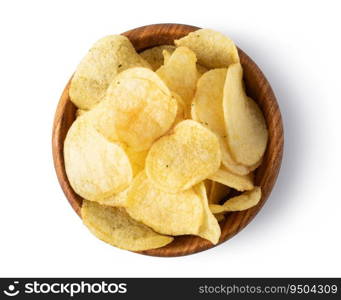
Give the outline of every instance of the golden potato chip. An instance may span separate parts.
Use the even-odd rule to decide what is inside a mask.
[[[163,50],[163,54],[164,64],[168,64],[167,63],[172,53],[174,52],[175,48],[170,51],[171,50],[167,49]],[[197,68],[198,78],[206,72],[209,70],[205,67],[197,63],[196,66]]]
[[[185,47],[180,47],[175,50],[167,60],[164,65],[159,68],[156,72],[160,77],[172,91],[178,94],[189,107],[190,105],[195,91],[198,75],[196,67],[196,56],[192,51]]]
[[[192,118],[196,120],[216,134],[220,142],[222,157],[222,163],[231,172],[238,175],[247,175],[250,171],[247,167],[239,164],[234,161],[231,156],[227,141],[227,137],[223,109],[223,94],[225,81],[226,77],[227,69],[222,68],[220,69],[214,69],[207,72],[201,76],[197,83],[197,87],[193,101],[191,111]]]
[[[245,94],[242,77],[243,77],[243,71],[240,63],[232,65],[228,68],[224,90],[224,98],[223,102],[224,114],[226,126],[228,143],[234,160],[239,163],[247,166],[251,166],[257,164],[263,156],[267,144],[268,134],[265,121],[262,113],[255,102]]]
[[[162,52],[164,61],[163,65],[165,65],[169,62],[168,61],[175,49],[174,47],[173,51],[163,50]]]
[[[230,189],[229,187],[218,182],[212,181],[211,188],[211,190],[208,197],[208,202],[211,204],[218,204],[222,199],[226,198],[230,191]]]
[[[96,202],[103,205],[109,206],[120,207],[124,207],[126,206],[126,202],[129,189],[129,187],[124,190],[118,193],[107,198],[101,199],[97,199]]]
[[[187,108],[185,103],[179,95],[178,95],[174,92],[172,92],[173,99],[174,98],[175,98],[177,102],[177,112],[173,125],[173,127],[180,122],[184,120],[188,117],[187,112]]]
[[[132,179],[132,169],[128,158],[123,149],[117,144],[108,141],[91,126],[87,121],[86,114],[75,120],[68,132],[64,144],[64,156],[66,172],[70,183],[75,192],[87,200],[96,200],[106,198],[112,195],[120,192],[127,188]]]
[[[167,50],[170,55],[175,49],[175,46],[169,45],[160,45],[162,46],[158,46],[144,50],[140,54],[143,59],[149,63],[152,68],[153,71],[155,71],[164,64],[164,60],[163,51]]]
[[[213,181],[209,180],[210,179],[205,179],[204,181],[206,192],[207,197],[209,197]]]
[[[221,156],[219,142],[216,135],[198,123],[192,120],[185,120],[176,125],[174,129],[174,133],[166,136],[162,137],[154,143],[150,149],[146,159],[146,172],[149,179],[159,188],[174,193],[180,191],[185,190],[205,179],[209,176],[215,174],[219,167],[221,162]]]
[[[229,199],[222,205],[212,204],[210,204],[210,208],[212,212],[214,214],[232,211],[240,211],[248,209],[258,204],[261,198],[261,188],[259,187],[255,187],[255,188],[240,195]]]
[[[84,223],[95,236],[107,243],[120,248],[132,251],[140,251],[162,247],[173,241],[172,237],[161,235],[155,232],[148,227],[132,219],[123,208],[118,208],[101,205],[95,202],[84,200],[81,210],[82,219]]]
[[[95,108],[91,112],[97,130],[110,140],[118,140],[137,151],[147,150],[151,145],[153,141],[165,133],[171,126],[175,119],[177,111],[177,102],[163,81],[151,70],[144,68],[131,68],[117,75],[109,87],[104,100]]]
[[[157,232],[164,234],[174,235],[193,234],[197,234],[202,223],[203,215],[203,206],[201,200],[194,190],[192,189],[176,193],[171,193],[163,191],[154,186],[147,177],[145,172],[141,172],[134,179],[129,190],[128,197],[126,204],[127,211],[132,218],[145,224]]]
[[[133,172],[133,176],[135,176],[143,170],[145,166],[145,160],[148,153],[148,151],[147,150],[141,151],[136,151],[129,147],[125,146],[123,147],[128,157],[132,167]]]
[[[218,171],[208,177],[210,180],[218,182],[222,184],[240,191],[250,190],[253,189],[253,175],[252,173],[242,176],[234,174],[226,170],[225,168],[221,167]]]
[[[190,33],[186,36],[178,40],[174,41],[176,46],[183,46],[187,47],[193,51],[196,55],[200,64],[208,68],[222,68],[227,67],[231,64],[239,62],[239,57],[237,49],[232,40],[225,36],[221,33],[208,29],[200,29]]]
[[[207,193],[205,188],[205,184],[201,181],[200,183],[194,186],[193,188],[199,196],[202,202],[204,212],[203,221],[200,227],[198,235],[201,237],[206,239],[210,241],[211,243],[216,244],[218,243],[221,234],[221,230],[219,225],[216,219],[213,214],[212,214],[208,205]]]
[[[137,54],[134,48],[127,37],[119,35],[111,35],[101,39],[95,43],[80,63],[71,81],[69,92],[71,101],[78,107],[82,109],[91,109],[102,100],[109,85],[118,73],[132,67],[140,66],[150,68],[149,64]]]

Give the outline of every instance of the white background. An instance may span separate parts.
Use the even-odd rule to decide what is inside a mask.
[[[341,198],[340,194],[341,144],[341,102],[340,91],[341,73],[340,8],[337,1],[174,1],[0,1],[0,128],[1,132],[0,163],[0,276],[225,276],[341,276]],[[64,86],[81,58],[94,41],[107,34],[118,33],[140,26],[160,22],[184,23],[215,29],[228,35],[257,62],[268,78],[277,96],[284,119],[285,133],[285,152],[280,176],[269,200],[251,224],[234,238],[218,247],[198,254],[175,258],[158,258],[143,256],[114,248],[96,239],[90,234],[70,207],[58,183],[53,166],[51,150],[51,132],[54,112]]]

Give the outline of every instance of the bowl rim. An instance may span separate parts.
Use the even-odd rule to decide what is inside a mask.
[[[215,247],[225,242],[237,234],[250,223],[266,202],[276,182],[281,166],[284,147],[284,135],[283,124],[280,109],[275,95],[270,84],[263,73],[257,65],[245,52],[238,48],[239,53],[256,71],[262,80],[263,88],[267,94],[266,101],[270,101],[274,108],[276,115],[276,129],[275,133],[277,150],[275,160],[270,180],[267,187],[268,190],[266,195],[262,195],[262,199],[257,206],[241,212],[234,212],[229,214],[229,218],[225,218],[224,225],[220,224],[222,228],[222,234],[218,244],[214,245],[207,241],[199,237],[189,236],[178,236],[173,240],[202,240],[202,243],[197,243],[196,247],[188,247],[185,249],[171,250],[173,242],[165,247],[142,251],[136,251],[136,253],[152,256],[165,257],[170,257],[187,255],[197,253]],[[64,139],[61,138],[61,132],[63,129],[63,124],[67,122],[65,112],[66,108],[70,101],[68,91],[72,76],[71,76],[63,91],[57,106],[53,123],[52,136],[52,151],[54,166],[59,183],[68,201],[76,213],[81,217],[80,212],[82,198],[73,191],[68,181],[65,170],[63,151],[63,147]],[[170,23],[163,23],[143,26],[127,31],[121,34],[128,37],[139,52],[158,45],[162,45],[162,42],[151,45],[147,47],[143,47],[146,40],[153,40],[152,33],[156,33],[164,36],[171,35],[171,31],[185,32],[182,36],[201,28],[195,26],[182,24]],[[233,231],[223,237],[223,228],[234,225]],[[270,128],[268,120],[267,121],[268,130]],[[269,141],[267,147],[269,149]]]

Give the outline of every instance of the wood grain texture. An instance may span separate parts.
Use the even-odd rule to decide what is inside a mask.
[[[280,167],[282,158],[284,141],[281,114],[274,94],[269,83],[259,68],[242,50],[238,49],[241,61],[244,71],[244,77],[247,94],[253,98],[258,104],[262,110],[269,130],[269,141],[262,165],[256,171],[255,184],[261,186],[262,190],[262,198],[258,205],[245,211],[228,213],[224,221],[220,224],[222,232],[219,244],[228,240],[244,228],[254,217],[262,207],[268,198],[275,183]],[[65,170],[63,154],[63,145],[68,130],[75,118],[76,107],[70,101],[68,92],[70,80],[64,89],[56,111],[53,128],[52,141],[52,148],[55,168],[59,182],[70,204],[79,216],[82,203],[82,199],[72,189],[68,181]],[[154,46],[166,44],[173,44],[174,39],[180,38],[197,29],[199,27],[177,24],[157,24],[138,28],[122,33],[130,39],[137,51],[141,51]],[[211,243],[206,240],[199,237],[191,236],[180,236],[175,238],[172,243],[162,248],[138,252],[147,255],[168,257],[186,255],[205,250],[214,247]]]

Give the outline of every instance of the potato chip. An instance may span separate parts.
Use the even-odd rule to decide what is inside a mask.
[[[165,65],[169,62],[168,61],[175,49],[175,47],[173,51],[163,50],[162,52],[164,61],[163,65]]]
[[[127,211],[132,218],[145,224],[157,232],[164,234],[174,235],[193,234],[197,234],[202,223],[203,215],[203,206],[201,200],[194,190],[192,189],[176,193],[171,193],[163,191],[154,186],[147,177],[145,172],[141,172],[133,181],[128,194],[128,198],[126,203]]]
[[[211,179],[210,180],[218,182],[222,184],[240,191],[250,190],[253,189],[253,175],[252,173],[242,176],[234,174],[228,171],[223,167],[221,167],[217,172],[207,178]]]
[[[97,130],[110,140],[118,140],[137,151],[147,150],[151,145],[153,141],[165,133],[171,126],[175,119],[177,111],[177,102],[163,81],[151,70],[144,68],[131,68],[117,75],[109,87],[106,94],[105,98],[96,108],[91,111]]]
[[[69,92],[71,101],[78,107],[82,109],[91,109],[102,100],[109,85],[118,73],[132,67],[136,67],[138,66],[150,68],[149,64],[137,54],[134,48],[128,38],[120,35],[111,35],[101,39],[95,43],[80,63],[71,81]]]
[[[193,187],[193,188],[199,196],[202,202],[204,212],[203,221],[198,234],[199,236],[208,240],[213,244],[217,244],[219,240],[221,234],[221,230],[219,225],[216,219],[213,214],[212,214],[208,205],[207,193],[203,182],[200,182],[200,183]]]
[[[155,232],[148,227],[134,220],[128,215],[124,209],[101,205],[95,202],[84,200],[81,210],[82,219],[84,223],[95,236],[107,243],[120,248],[132,251],[141,251],[163,247],[173,241],[172,237],[161,235]]]
[[[209,29],[200,29],[190,33],[186,36],[178,40],[174,41],[176,46],[183,46],[187,47],[193,51],[196,55],[200,64],[208,68],[226,68],[231,64],[239,62],[239,57],[237,49],[232,40],[220,33]]]
[[[98,202],[100,204],[108,206],[120,207],[124,207],[126,206],[126,202],[129,189],[129,187],[124,190],[118,193],[107,198],[101,199],[97,199],[96,202]]]
[[[177,112],[173,125],[172,125],[173,127],[183,120],[187,119],[188,115],[188,113],[186,105],[182,98],[174,92],[172,92],[173,99],[174,98],[175,98],[177,102]]]
[[[175,46],[169,45],[160,45],[162,46],[158,46],[144,50],[140,54],[143,59],[149,63],[152,68],[153,71],[155,71],[164,64],[164,60],[163,51],[166,50],[169,54],[169,55],[175,50]]]
[[[212,204],[210,204],[210,209],[214,214],[233,211],[240,211],[245,210],[257,205],[259,202],[261,198],[261,188],[259,187],[255,187],[255,188],[240,195],[229,199],[222,205]]]
[[[156,72],[172,91],[178,94],[189,107],[190,105],[195,91],[198,75],[196,67],[196,56],[192,51],[185,47],[180,47],[175,50],[167,60],[164,65],[159,68]]]
[[[229,187],[218,182],[212,181],[211,188],[211,190],[208,197],[208,202],[211,204],[218,204],[222,199],[226,198],[230,191],[230,189]]]
[[[212,180],[206,179],[202,182],[204,182],[207,196],[208,198],[211,190],[212,184],[214,182],[210,181]]]
[[[207,72],[202,76],[200,78],[197,83],[197,87],[193,101],[191,111],[192,118],[211,130],[217,135],[220,143],[222,156],[222,163],[231,172],[238,175],[247,175],[250,171],[247,167],[239,164],[234,161],[231,156],[227,141],[227,137],[223,109],[223,94],[225,81],[226,77],[227,69],[222,68],[220,69],[214,69]]]
[[[245,94],[242,77],[243,77],[243,71],[240,63],[232,65],[228,68],[224,90],[224,99],[223,101],[224,115],[226,126],[228,143],[234,160],[239,163],[248,166],[256,165],[262,157],[266,149],[268,134],[265,121],[262,113],[255,102]]]
[[[75,192],[87,200],[94,200],[106,198],[112,195],[120,192],[127,188],[132,179],[132,169],[128,158],[123,149],[117,144],[108,141],[91,126],[87,121],[87,114],[76,119],[69,130],[64,143],[64,156],[66,172],[70,183]]]
[[[164,64],[167,64],[170,57],[173,52],[174,52],[175,48],[170,51],[171,50],[167,49],[163,50],[162,55],[163,53]],[[209,70],[205,67],[197,63],[196,66],[197,68],[198,78],[206,72]]]
[[[136,151],[133,149],[129,147],[125,146],[126,147],[123,147],[128,157],[132,167],[133,172],[133,176],[135,176],[143,170],[145,166],[145,160],[148,153],[148,151],[147,150],[141,151]]]
[[[215,174],[219,167],[221,162],[220,145],[216,135],[198,123],[192,120],[185,120],[176,125],[174,129],[174,133],[166,136],[162,137],[154,143],[150,149],[146,159],[146,172],[149,179],[159,188],[174,193],[180,191],[185,190],[205,179],[209,176]]]

